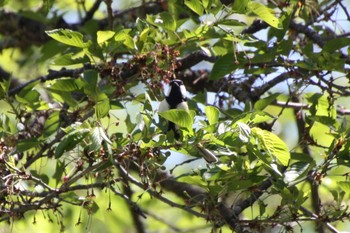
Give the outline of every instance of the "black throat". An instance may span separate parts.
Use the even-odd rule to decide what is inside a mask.
[[[180,88],[178,85],[173,85],[169,94],[166,98],[166,100],[170,107],[170,109],[175,109],[177,105],[183,102],[186,102],[187,100],[187,98],[183,96],[182,95]]]

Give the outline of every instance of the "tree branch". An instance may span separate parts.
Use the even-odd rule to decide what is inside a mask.
[[[41,82],[45,82],[49,80],[59,79],[60,78],[67,77],[71,77],[76,78],[86,69],[91,68],[90,64],[85,67],[71,70],[63,69],[59,70],[61,71],[49,71],[49,74],[44,76],[41,76],[37,78],[31,80],[25,83],[21,84],[10,90],[9,91],[8,95],[11,96],[12,96],[19,93],[22,89],[33,83],[40,81]]]

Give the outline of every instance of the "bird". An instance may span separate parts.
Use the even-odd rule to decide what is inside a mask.
[[[183,83],[183,80],[175,79],[169,82],[169,89],[167,94],[164,99],[159,104],[158,112],[163,112],[172,109],[181,109],[189,111],[187,100],[187,92],[186,88]],[[201,143],[196,143],[196,147],[204,159],[209,163],[216,163],[218,160],[216,156],[212,152],[205,148]],[[178,131],[178,127],[174,123],[169,121],[168,124],[168,131],[173,131],[175,139],[180,140],[180,135]]]

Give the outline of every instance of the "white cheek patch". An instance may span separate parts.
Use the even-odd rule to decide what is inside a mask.
[[[180,90],[183,98],[186,98],[187,94],[187,91],[184,85],[180,85]]]
[[[170,94],[172,87],[170,84],[166,95],[168,97]]]

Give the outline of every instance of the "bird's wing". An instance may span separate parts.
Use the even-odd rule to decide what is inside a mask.
[[[167,102],[165,98],[164,100],[160,102],[158,109],[158,112],[162,112],[166,111],[170,109],[170,106]]]
[[[183,102],[179,103],[176,107],[176,109],[183,109],[187,111],[189,110],[189,108],[187,102]]]

